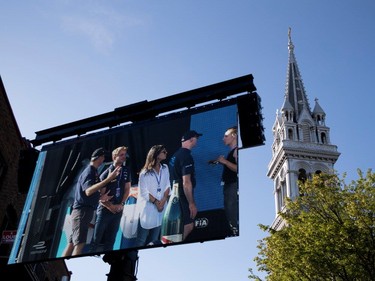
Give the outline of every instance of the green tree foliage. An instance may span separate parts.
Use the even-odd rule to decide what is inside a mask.
[[[369,170],[365,175],[358,169],[359,179],[347,185],[344,180],[335,175],[322,174],[314,176],[312,180],[308,180],[299,186],[301,196],[292,201],[287,201],[286,212],[280,214],[288,226],[279,231],[275,231],[268,226],[259,226],[270,235],[258,242],[259,253],[255,259],[259,271],[267,272],[266,280],[274,281],[278,280],[359,280],[363,281],[370,280],[375,280],[375,174]],[[250,270],[251,274],[249,278],[255,280],[261,280]]]

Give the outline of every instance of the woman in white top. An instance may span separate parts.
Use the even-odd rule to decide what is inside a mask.
[[[137,233],[136,246],[139,247],[147,245],[152,242],[160,241],[160,233],[163,215],[165,210],[170,193],[170,185],[169,170],[167,165],[160,162],[166,159],[167,151],[163,145],[155,145],[149,150],[145,164],[140,173],[138,185],[139,189],[137,202],[137,206],[139,213],[139,221]]]

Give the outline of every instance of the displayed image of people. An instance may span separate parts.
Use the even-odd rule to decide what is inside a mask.
[[[237,187],[237,149],[229,153],[228,147],[234,149],[236,145],[236,131],[227,129],[238,121],[238,107],[235,101],[222,103],[170,113],[138,122],[127,122],[112,127],[108,130],[100,130],[46,144],[41,149],[34,172],[29,198],[25,206],[30,212],[22,214],[22,223],[10,262],[35,262],[52,258],[67,258],[76,256],[108,254],[113,251],[163,247],[174,245],[214,240],[238,235],[238,211],[236,205],[231,205],[231,198],[238,207]],[[208,159],[213,159],[218,165],[207,165]],[[225,131],[224,144],[221,139]]]
[[[138,187],[137,212],[139,212],[139,220],[137,232],[136,244],[137,248],[151,244],[149,243],[156,244],[160,243],[160,235],[163,216],[171,191],[170,182],[170,175],[168,165],[161,163],[167,158],[167,149],[161,144],[152,146],[147,155],[145,163],[139,175]]]
[[[84,248],[86,244],[87,235],[90,223],[100,200],[104,202],[112,198],[106,193],[101,194],[99,190],[109,183],[119,175],[120,171],[120,167],[115,168],[100,181],[98,171],[98,167],[101,166],[105,159],[105,150],[102,148],[98,148],[91,155],[90,163],[79,176],[76,186],[75,185],[74,202],[72,208],[71,218],[72,232],[68,239],[68,243],[61,256],[73,256],[82,254]]]
[[[238,132],[237,125],[232,127],[228,128],[224,134],[223,141],[224,145],[228,146],[230,150],[226,157],[223,155],[221,155],[215,160],[223,166],[222,179],[223,192],[224,198],[224,208],[231,232],[232,235],[238,235],[239,212],[238,183],[238,166],[237,162],[238,156],[238,149],[237,144]]]
[[[114,169],[118,171],[117,176],[100,188],[100,194],[110,196],[110,199],[105,201],[100,200],[97,208],[95,226],[91,245],[90,252],[104,251],[108,251],[112,250],[114,245],[119,228],[121,218],[126,200],[129,195],[131,184],[131,173],[129,167],[125,165],[127,152],[128,148],[124,146],[120,146],[112,151],[112,157],[113,163],[100,175],[100,179],[103,180],[107,178],[109,174],[113,173]]]
[[[170,175],[171,177],[171,182],[175,182],[179,184],[180,203],[182,210],[184,228],[183,233],[183,240],[185,240],[194,228],[194,220],[198,212],[194,197],[194,190],[196,183],[194,160],[190,151],[197,145],[198,139],[203,135],[193,130],[189,130],[182,135],[181,142],[181,146],[174,154],[171,158],[169,164]]]

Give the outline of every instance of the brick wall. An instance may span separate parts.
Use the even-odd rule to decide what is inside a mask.
[[[26,143],[21,136],[19,129],[14,117],[6,92],[0,76],[0,159],[4,168],[0,180],[0,228],[6,227],[2,225],[8,204],[12,205],[16,211],[18,218],[19,218],[22,211],[26,195],[18,192],[17,182],[18,172],[18,166],[20,150],[26,148]]]

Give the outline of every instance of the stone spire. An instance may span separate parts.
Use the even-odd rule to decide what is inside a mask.
[[[311,113],[311,111],[309,103],[303,83],[302,79],[295,56],[294,51],[294,45],[291,38],[291,28],[289,28],[288,33],[288,46],[289,54],[288,61],[287,78],[285,92],[285,96],[290,104],[293,108],[295,113],[294,116],[295,120],[294,121],[298,120],[304,107]]]

